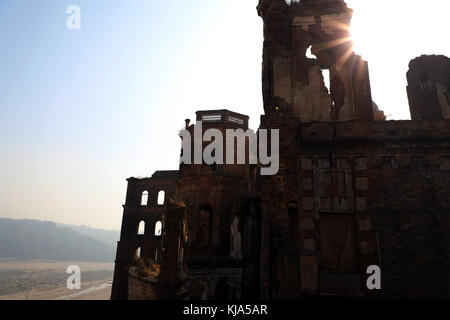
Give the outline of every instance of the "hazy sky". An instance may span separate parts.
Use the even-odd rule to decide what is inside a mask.
[[[126,190],[126,178],[132,176],[149,176],[158,169],[177,169],[180,145],[177,133],[186,118],[195,119],[195,110],[225,108],[250,115],[250,127],[256,129],[263,109],[261,94],[262,22],[256,12],[257,0],[127,0],[0,0],[0,37],[2,44],[0,54],[0,217],[41,219],[119,230]],[[435,53],[450,56],[448,5],[446,0],[377,0],[347,0],[348,5],[355,10],[352,28],[358,52],[369,62],[374,100],[390,119],[409,119],[409,111],[406,94],[406,73],[409,61],[416,56]],[[81,9],[81,30],[67,30],[68,5],[78,5]]]

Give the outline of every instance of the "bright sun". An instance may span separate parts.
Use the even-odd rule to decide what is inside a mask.
[[[350,31],[352,40],[353,40],[354,51],[365,59],[367,59],[373,49],[371,46],[371,42],[370,40],[372,31],[371,26],[370,19],[366,18],[364,12],[358,12],[358,14],[354,14],[351,24]],[[359,7],[362,7],[364,5],[359,4]]]

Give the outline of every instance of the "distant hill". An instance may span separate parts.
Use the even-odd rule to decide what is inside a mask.
[[[51,222],[46,222],[35,220],[22,219],[20,220],[0,218],[0,258],[33,259],[73,261],[94,261],[105,262],[114,261],[116,247],[115,243],[118,239],[118,231],[116,241],[112,241],[114,231],[98,230],[80,226],[78,231],[76,226],[69,227]]]
[[[67,224],[58,224],[58,226],[66,227],[74,230],[80,233],[91,237],[95,239],[111,245],[116,246],[120,236],[120,231],[116,230],[108,230],[102,229],[92,228],[88,226],[79,226]]]

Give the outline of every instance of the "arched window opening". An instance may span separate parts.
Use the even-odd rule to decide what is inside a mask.
[[[155,224],[155,228],[154,233],[155,236],[161,236],[162,234],[162,223],[161,221],[157,221]]]
[[[185,238],[185,242],[188,242],[188,237],[187,228],[187,224],[185,220],[183,222],[183,233]]]
[[[322,73],[324,84],[328,92],[331,92],[330,87],[331,82],[330,71],[329,69],[324,69],[323,68]]]
[[[148,204],[148,198],[149,194],[146,190],[142,192],[141,199],[141,205],[143,206],[147,206]]]
[[[212,209],[211,207],[207,205],[200,208],[199,215],[199,228],[197,232],[197,242],[200,244],[207,245],[211,244],[212,232]]]
[[[239,228],[239,217],[235,216],[230,226],[231,230],[231,236],[230,241],[231,239],[230,248],[230,257],[238,259],[242,258],[241,245],[241,234]]]
[[[136,251],[136,257],[139,258],[141,257],[141,249],[139,246]]]
[[[422,74],[420,78],[421,85],[420,83],[422,93],[428,93],[433,91],[432,88],[432,84],[431,79],[429,74]]]
[[[145,223],[144,221],[140,221],[138,228],[138,235],[144,235],[145,233]]]
[[[158,199],[157,201],[158,205],[164,205],[165,199],[165,192],[166,191],[163,190],[159,191],[158,195]]]
[[[221,301],[230,301],[236,300],[236,295],[235,291],[229,284],[227,280],[228,279],[222,278],[217,285],[215,293],[215,296],[216,300]]]
[[[299,238],[299,234],[298,227],[299,229],[298,222],[298,207],[296,202],[289,202],[288,205],[288,210],[289,230],[289,235],[291,240],[295,241]]]
[[[317,59],[317,56],[316,55],[312,53],[312,46],[309,46],[307,50],[306,51],[306,57],[310,59]]]
[[[252,166],[251,173],[253,181],[256,181],[257,175],[257,168],[258,170],[257,166],[254,166],[253,168]]]
[[[190,292],[189,296],[191,300],[206,300],[208,296],[207,293],[207,289],[206,291],[207,286],[206,284],[197,280],[195,280],[192,285],[189,292]]]

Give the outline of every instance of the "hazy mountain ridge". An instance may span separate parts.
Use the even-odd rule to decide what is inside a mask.
[[[58,226],[66,227],[74,230],[82,234],[103,242],[107,244],[116,245],[119,239],[120,235],[120,231],[116,230],[110,230],[94,228],[88,226],[82,225],[84,226],[79,226],[68,224],[58,224]]]
[[[54,260],[73,261],[114,261],[115,253],[115,243],[109,242],[109,238],[114,236],[108,232],[99,232],[95,237],[95,230],[87,227],[80,227],[84,232],[77,231],[75,226],[59,225],[53,222],[23,219],[19,220],[4,218],[0,218],[0,257],[5,258]],[[108,237],[104,235],[108,233]],[[99,239],[107,239],[104,241]]]

